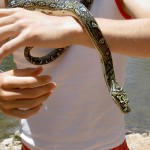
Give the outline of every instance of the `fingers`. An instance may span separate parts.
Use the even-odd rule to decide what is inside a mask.
[[[39,76],[38,76],[43,70],[44,69],[40,66],[41,67],[33,68],[29,68],[21,69],[11,70],[0,74],[0,87],[5,89],[9,88],[7,89],[14,88],[12,89],[17,88],[32,88],[34,87],[43,85],[49,82],[50,80],[51,82],[51,77],[47,75]]]
[[[36,76],[40,74],[43,70],[42,66],[41,66],[34,68],[30,68],[20,69],[12,70],[5,72],[5,74],[15,76],[19,76],[23,77],[28,76]]]
[[[40,96],[50,92],[56,87],[55,83],[48,83],[48,84],[38,87],[33,88],[19,89],[2,90],[2,88],[0,92],[1,92],[0,99],[6,100],[7,101],[11,101],[17,99],[15,100],[20,99],[31,99],[36,98]]]
[[[10,88],[14,89],[16,88],[18,89],[29,88],[33,88],[39,86],[41,86],[50,82],[52,78],[48,75],[44,75],[40,76],[38,75],[42,72],[43,68],[42,67],[38,67],[34,69],[35,68],[32,68],[20,69],[8,71],[4,73],[1,74],[0,83],[0,87],[3,89],[12,89]]]
[[[16,11],[14,10],[18,8],[13,9],[4,9],[6,8],[2,9],[1,7],[0,12],[0,17],[8,16],[13,14],[13,13]]]
[[[25,110],[21,109],[14,109],[2,110],[4,114],[5,113],[7,115],[18,118],[23,119],[27,118],[37,113],[40,109],[42,105],[42,104],[39,105],[33,108]]]
[[[22,17],[20,13],[21,13],[23,9],[19,8],[16,8],[12,9],[0,9],[0,41],[2,41],[9,38],[15,38],[9,41],[4,44],[3,45],[0,50],[0,54],[1,56],[0,61],[10,54],[16,49],[23,46],[22,43],[24,42],[24,38],[22,34],[19,35],[20,31],[20,26],[15,24],[17,23],[16,22],[22,19],[17,19]]]
[[[30,109],[35,107],[39,105],[45,101],[52,93],[53,92],[49,92],[49,93],[43,95],[39,97],[30,99],[17,99],[19,100],[6,101],[4,100],[0,102],[0,107],[6,110],[11,109],[18,109],[18,108],[26,110],[24,109]]]
[[[5,16],[7,17],[2,17],[0,20],[0,27],[5,25],[12,24],[16,21],[15,20],[14,18],[10,16]]]
[[[0,28],[0,34],[1,38],[0,41],[2,41],[11,37],[15,36],[17,33],[17,29],[15,25],[13,24],[9,24],[11,25],[7,25]]]
[[[21,88],[19,89],[27,88],[31,88],[39,86],[46,84],[51,81],[51,77],[47,75],[42,75],[44,76],[30,77],[22,77],[10,76],[6,76],[3,80],[1,84],[1,87],[6,89],[15,88]]]
[[[18,36],[13,39],[12,39],[4,44],[0,49],[0,54],[1,58],[0,56],[0,61],[6,57],[10,54],[12,53],[17,49],[23,46],[24,41],[24,37],[22,35],[18,35]]]
[[[0,17],[6,17],[12,15],[16,13],[22,13],[24,9],[22,8],[0,8]]]
[[[39,111],[41,107],[43,102],[52,94],[52,90],[54,89],[55,85],[54,83],[49,83],[49,84],[39,87],[31,89],[18,89],[10,91],[0,91],[1,94],[0,99],[0,109],[4,114],[15,117],[20,118],[27,118],[35,114]]]

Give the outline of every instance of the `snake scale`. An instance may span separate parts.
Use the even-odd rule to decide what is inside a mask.
[[[108,88],[110,94],[115,103],[119,106],[120,110],[124,113],[126,113],[130,112],[129,101],[127,96],[124,90],[117,82],[115,78],[115,74],[113,66],[113,62],[110,50],[96,21],[93,16],[87,8],[81,3],[77,1],[59,0],[9,0],[8,3],[8,7],[12,8],[19,7],[33,11],[39,11],[49,15],[51,14],[56,15],[68,15],[74,17],[78,20],[85,30],[89,36],[94,46],[98,51],[98,52],[100,59],[100,63],[101,63],[105,81]],[[46,55],[42,57],[34,57],[30,55],[30,51],[33,47],[26,47],[24,51],[24,54],[26,59],[33,64],[38,65],[43,65],[55,60],[58,57],[64,52],[66,48],[58,48],[53,50],[53,51]]]

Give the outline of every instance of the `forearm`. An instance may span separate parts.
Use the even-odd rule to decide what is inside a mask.
[[[15,21],[10,24],[11,28],[5,33],[1,32],[1,38],[12,37],[17,34],[18,36],[14,39],[12,43],[5,43],[1,48],[1,58],[3,58],[10,53],[21,47],[28,45],[29,46],[50,47],[54,48],[55,47],[61,47],[78,44],[79,45],[83,45],[89,47],[94,47],[89,36],[77,21],[71,17],[60,17],[48,16],[44,14],[36,12],[32,12],[26,11],[22,9],[13,9],[15,10],[7,9],[14,14],[10,16]],[[104,19],[98,18],[100,19],[96,19],[103,34],[112,52],[123,54],[130,56],[141,57],[150,57],[150,43],[149,45],[150,37],[150,28],[149,30],[150,23],[150,19],[122,20],[116,20]],[[33,30],[36,29],[40,28],[40,30]],[[50,32],[52,34],[46,34]],[[21,42],[20,39],[24,39]],[[13,17],[16,15],[15,19]],[[24,14],[24,17],[21,15]],[[8,33],[7,37],[6,33]],[[37,32],[30,32],[35,31]],[[7,24],[7,20],[6,21]]]
[[[150,19],[143,19],[123,20],[116,20],[102,19],[98,18],[97,21],[108,44],[112,52],[118,53],[130,56],[139,57],[150,57],[150,43],[149,45],[150,37],[150,27],[149,29],[150,23]],[[88,36],[86,34],[85,36],[87,37],[82,37],[84,40],[84,42],[88,41],[87,42],[82,44],[93,47],[92,42],[90,46],[87,38],[88,40]],[[83,40],[79,39],[81,40],[79,41],[83,41]]]
[[[109,21],[105,21],[101,22],[100,20],[98,21],[101,28],[109,45],[111,50],[118,53],[124,54],[129,56],[142,57],[150,57],[150,43],[149,45],[150,37],[150,28],[149,30],[150,22],[150,0],[120,0],[120,1],[125,12],[127,13],[135,19],[122,21]],[[146,19],[141,19],[143,18],[148,18]]]
[[[124,10],[134,18],[150,18],[150,0],[121,0]]]
[[[124,54],[129,56],[142,57],[150,57],[150,43],[149,45],[150,37],[150,27],[149,29],[150,23],[150,19],[142,19],[124,20],[108,20],[98,19],[99,26],[100,26],[104,35],[109,46],[112,51],[117,53]]]

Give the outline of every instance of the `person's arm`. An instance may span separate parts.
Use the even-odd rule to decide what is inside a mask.
[[[49,47],[53,48],[58,47],[63,47],[71,45],[83,45],[89,47],[94,47],[92,43],[90,38],[82,27],[74,18],[67,16],[62,17],[56,16],[50,16],[43,14],[39,12],[33,12],[22,9],[15,8],[11,9],[0,9],[0,16],[4,16],[0,20],[0,40],[10,37],[15,37],[10,41],[5,43],[0,49],[0,58],[2,59],[14,51],[21,47],[26,46],[30,46]],[[150,43],[149,45],[150,37],[150,28],[149,30],[150,22],[150,18],[145,19],[119,20],[114,20],[98,18],[96,19],[109,46],[111,51],[114,52],[130,56],[141,57],[150,57]]]
[[[18,118],[26,118],[30,117],[38,112],[39,112],[43,102],[51,95],[52,91],[56,85],[54,84],[56,83],[51,82],[51,77],[48,75],[39,75],[42,71],[42,67],[38,67],[36,68],[32,68],[16,69],[4,72],[0,72],[0,112],[4,113],[6,115]],[[1,8],[5,7],[4,1],[0,0],[0,8]],[[0,41],[0,47],[9,40]],[[3,22],[2,19],[0,25],[1,23],[2,26]],[[6,22],[9,21],[6,17]]]
[[[122,5],[125,11],[134,18],[150,18],[150,0],[120,0],[120,3],[122,3]]]
[[[105,36],[107,40],[110,44],[110,48],[114,49],[115,52],[124,54],[129,56],[140,57],[150,57],[149,52],[150,47],[149,43],[150,37],[150,31],[148,26],[150,25],[150,0],[116,0],[116,2],[120,11],[126,19],[131,19],[132,17],[132,20],[122,21],[123,22],[119,21],[114,21],[114,24],[112,23],[113,21],[110,21],[110,24],[105,23],[104,31],[110,34],[106,34]],[[109,25],[108,26],[108,27],[105,26]],[[117,40],[114,39],[119,39]]]
[[[149,29],[150,23],[150,19],[141,19],[123,20],[115,20],[101,19],[97,19],[97,21],[109,46],[111,51],[114,52],[130,56],[137,57],[150,57],[150,27]]]

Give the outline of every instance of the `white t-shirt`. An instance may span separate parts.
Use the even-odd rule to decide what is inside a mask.
[[[108,150],[121,144],[125,140],[124,125],[124,115],[113,101],[109,94],[104,78],[97,50],[81,46],[71,46],[65,53],[52,63],[43,66],[44,70],[43,74],[50,74],[57,86],[53,93],[45,103],[39,113],[28,119],[23,119],[21,122],[21,136],[25,144],[32,150],[40,149],[41,150]],[[117,19],[123,19],[115,3],[115,0],[94,0],[91,11],[95,17],[99,17]],[[116,76],[118,82],[123,86],[125,67],[125,60],[124,56],[113,54],[113,59]],[[23,53],[23,48],[14,52],[14,60],[17,64],[17,68],[22,68],[32,66],[30,63],[25,60]],[[32,49],[32,55],[37,56],[41,56],[48,53],[50,49],[37,48]]]

